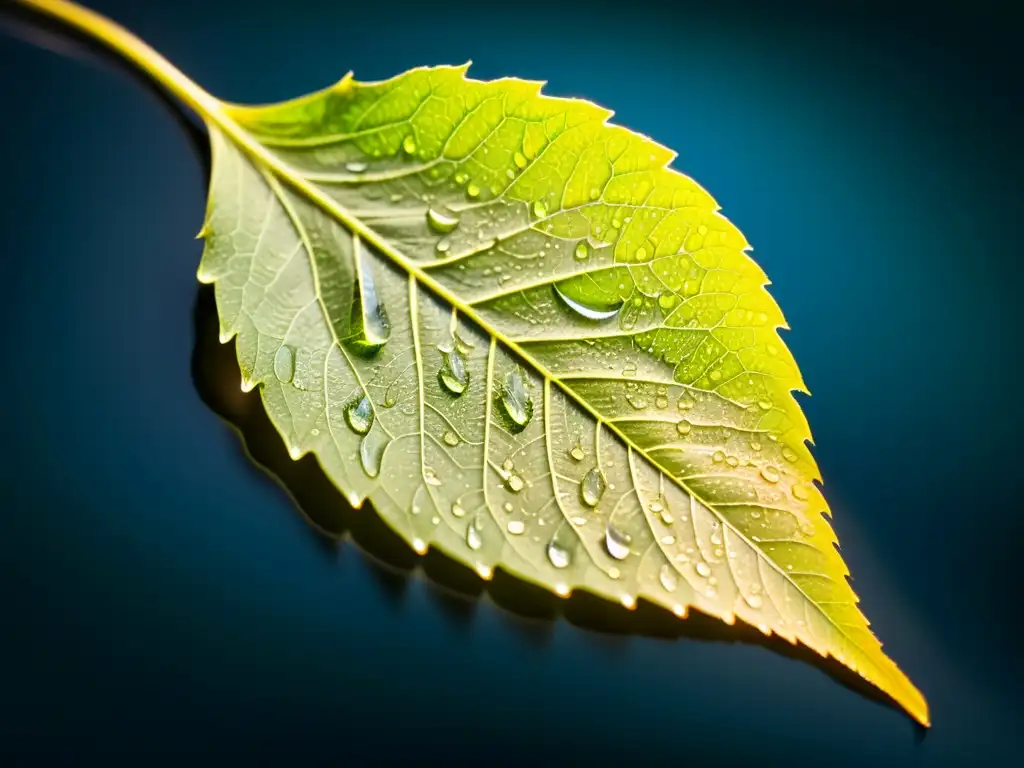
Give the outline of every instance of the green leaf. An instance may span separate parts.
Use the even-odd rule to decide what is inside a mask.
[[[214,100],[120,28],[106,29],[91,15],[81,25],[129,55],[195,108],[207,120],[214,153],[200,280],[215,286],[223,342],[236,337],[244,389],[260,386],[265,407],[295,459],[310,451],[355,507],[366,501],[419,553],[435,547],[490,579],[496,567],[564,596],[580,588],[632,608],[641,597],[684,618],[692,608],[732,623],[737,619],[834,657],[890,696],[922,724],[929,721],[924,698],[882,650],[859,609],[829,525],[806,420],[791,391],[806,391],[796,364],[776,330],[787,327],[743,236],[699,184],[668,167],[674,154],[646,137],[608,123],[611,112],[587,102],[542,96],[539,83],[512,79],[484,82],[466,79],[466,67],[420,68],[380,83],[358,83],[348,76],[328,89],[285,103],[252,108]],[[55,14],[66,3],[32,0]]]

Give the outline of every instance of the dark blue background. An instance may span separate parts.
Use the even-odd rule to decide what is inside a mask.
[[[206,185],[200,160],[165,104],[122,73],[57,55],[12,36],[0,36],[0,160],[4,187],[0,315],[6,346],[0,384],[4,454],[0,475],[0,764],[158,761],[351,764],[414,758],[466,762],[647,760],[699,765],[974,765],[1018,759],[1022,672],[1019,631],[1021,520],[1020,267],[1022,84],[1010,76],[1012,18],[979,1],[920,13],[899,4],[854,11],[827,4],[678,3],[672,11],[645,2],[479,5],[240,0],[96,0],[90,4],[133,29],[216,96],[265,103],[321,88],[352,69],[360,80],[385,78],[415,65],[474,61],[472,76],[546,78],[551,94],[586,97],[617,110],[616,121],[680,151],[676,165],[710,190],[752,243],[793,330],[786,334],[815,397],[804,399],[843,551],[865,608],[886,648],[931,701],[934,727],[921,743],[906,718],[837,684],[814,667],[751,645],[599,635],[562,621],[529,625],[485,600],[463,609],[422,578],[386,578],[350,543],[333,552],[319,545],[283,490],[247,461],[238,437],[202,399],[193,377],[195,278]]]

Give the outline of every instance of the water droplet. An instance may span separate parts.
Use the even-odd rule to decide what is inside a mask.
[[[659,580],[663,588],[669,592],[674,592],[678,586],[678,578],[674,570],[670,565],[666,564],[661,567],[659,575]]]
[[[526,426],[532,417],[533,409],[533,402],[525,386],[524,380],[518,371],[512,371],[507,374],[502,391],[502,401],[507,414],[512,421],[521,428]]]
[[[695,568],[698,574],[706,579],[711,574],[711,570],[707,563],[701,561],[696,564]]]
[[[479,196],[481,191],[479,186],[474,183],[470,183],[467,187],[467,195],[471,198],[475,198]]]
[[[719,450],[715,451],[712,457],[713,462],[718,463],[722,463],[725,459],[725,455],[723,451]]]
[[[677,406],[680,411],[687,411],[693,408],[695,404],[694,400],[684,393],[685,394],[681,395],[677,403]]]
[[[454,517],[458,518],[462,518],[466,513],[466,509],[458,502],[454,502],[451,507],[451,511]]]
[[[423,472],[423,479],[427,485],[435,486],[440,486],[442,482],[432,467],[424,467]]]
[[[661,538],[662,544],[668,546],[673,546],[676,542],[676,538],[672,535],[667,535]]]
[[[374,432],[365,436],[360,442],[359,450],[360,462],[367,475],[372,478],[376,478],[380,473],[384,452],[391,440],[379,429]]]
[[[722,538],[721,534],[716,531],[711,534],[710,540],[713,545],[722,545]]]
[[[600,502],[605,490],[605,481],[603,476],[596,466],[586,473],[581,482],[580,489],[581,500],[589,507],[594,507]]]
[[[758,403],[758,407],[762,410],[766,411],[771,409],[772,405],[771,401],[765,400],[760,400]]]
[[[749,594],[743,596],[745,601],[749,607],[755,610],[761,608],[763,604],[763,600],[759,595],[755,594]]]
[[[809,498],[809,490],[807,486],[798,483],[793,485],[791,490],[794,498],[798,500],[805,501]]]
[[[665,394],[659,393],[656,397],[655,404],[658,409],[663,409],[667,408],[668,404],[668,399]]]
[[[517,474],[510,474],[506,479],[505,484],[508,490],[514,493],[517,493],[523,490],[525,484],[521,476]]]
[[[359,330],[357,335],[350,340],[353,347],[362,354],[371,354],[379,350],[389,339],[391,327],[387,312],[377,292],[374,277],[374,260],[372,254],[362,245],[360,240],[356,237],[355,245],[357,268],[357,281],[352,309],[353,326]]]
[[[585,452],[581,445],[582,444],[577,443],[569,452],[570,457],[575,461],[580,462],[585,458]]]
[[[796,462],[798,457],[795,451],[793,451],[789,446],[783,446],[782,451],[783,458],[787,461],[791,462]]]
[[[458,445],[460,441],[459,437],[453,430],[449,430],[444,433],[443,438],[444,443],[448,445],[453,447]]]
[[[721,370],[715,370],[710,373],[710,377],[712,381],[717,381],[721,379],[722,375]]]
[[[631,537],[618,529],[610,523],[606,526],[605,537],[605,547],[609,555],[618,560],[624,560],[629,556],[630,552],[629,546],[631,542]]]
[[[479,550],[483,544],[480,530],[478,526],[480,518],[476,517],[467,525],[466,534],[466,542],[471,550]]]
[[[415,138],[411,135],[409,135],[404,138],[402,146],[405,152],[410,155],[415,154],[417,148]]]
[[[547,208],[545,204],[542,200],[539,200],[534,203],[532,208],[534,216],[538,218],[544,218],[547,214]]]
[[[455,395],[461,395],[467,388],[469,381],[469,372],[466,366],[466,360],[464,354],[457,348],[449,351],[441,350],[443,362],[438,374],[439,381],[446,390]]]
[[[512,535],[522,535],[525,531],[525,524],[521,521],[516,520],[508,522],[507,527],[508,532]]]
[[[557,538],[552,538],[547,547],[547,555],[550,562],[555,569],[563,569],[569,566],[571,561],[571,557],[569,551],[562,546],[557,540]]]
[[[447,234],[455,230],[459,223],[459,216],[455,213],[441,208],[430,207],[426,213],[428,224],[432,230],[440,234]]]
[[[770,483],[777,483],[780,478],[780,473],[778,469],[771,465],[766,465],[761,468],[760,473],[763,479]]]
[[[737,467],[739,463],[739,458],[733,455],[729,455],[726,459],[726,463],[731,467]]]
[[[346,170],[352,173],[362,173],[366,171],[368,167],[367,163],[356,161],[352,161],[345,164]]]
[[[636,250],[635,255],[635,260],[639,262],[644,260],[647,255],[645,248],[641,247]]]
[[[582,261],[587,259],[590,254],[590,248],[586,241],[580,241],[575,248],[574,254],[576,259]]]
[[[438,255],[442,256],[449,252],[451,246],[451,242],[449,238],[446,237],[439,240],[436,245],[435,248]]]
[[[287,384],[293,380],[295,369],[295,353],[294,348],[289,345],[282,345],[275,354],[274,363],[274,370],[275,374],[280,381]]]
[[[590,320],[605,320],[616,316],[621,310],[623,305],[621,301],[613,306],[589,305],[576,300],[563,293],[559,286],[556,283],[553,287],[556,294],[567,306],[578,314]]]
[[[513,160],[516,166],[521,170],[526,168],[528,162],[526,157],[522,153],[517,151],[513,156]]]
[[[691,431],[692,426],[690,422],[684,419],[679,421],[676,426],[678,434],[683,436],[688,435]]]
[[[369,398],[364,395],[355,399],[348,404],[345,411],[345,416],[349,426],[354,431],[359,434],[364,435],[369,431],[374,419],[373,409]]]

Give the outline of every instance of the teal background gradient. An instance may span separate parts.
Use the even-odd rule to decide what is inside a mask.
[[[186,133],[159,99],[124,73],[38,47],[19,34],[0,34],[0,163],[5,191],[0,213],[3,443],[0,484],[0,765],[379,764],[413,759],[471,764],[548,763],[833,766],[960,766],[1018,762],[1022,748],[1021,559],[1021,270],[1023,83],[1013,75],[1012,17],[986,1],[918,9],[909,4],[687,2],[444,4],[239,0],[93,0],[88,4],[128,26],[219,98],[268,103],[324,87],[351,69],[360,80],[383,79],[413,66],[474,60],[471,76],[546,79],[549,94],[586,97],[616,110],[615,121],[679,151],[675,166],[705,186],[748,237],[793,330],[784,334],[815,396],[803,399],[853,584],[886,649],[930,699],[934,728],[922,738],[901,715],[842,687],[814,667],[751,645],[599,635],[559,622],[530,624],[484,601],[461,608],[422,578],[384,579],[350,543],[333,552],[319,546],[287,495],[244,457],[238,438],[202,400],[193,380],[194,314],[206,179]]]

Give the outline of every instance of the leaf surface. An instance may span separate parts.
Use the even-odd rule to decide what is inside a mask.
[[[245,388],[261,384],[265,405],[295,458],[310,450],[355,506],[366,500],[420,553],[434,546],[488,578],[497,567],[563,595],[583,588],[631,608],[640,597],[684,617],[692,607],[732,623],[737,618],[836,658],[927,722],[925,699],[880,648],[847,581],[807,443],[810,429],[791,392],[805,389],[797,366],[776,330],[786,324],[743,237],[696,182],[668,168],[674,154],[647,138],[607,123],[611,113],[587,102],[541,96],[540,84],[512,79],[484,82],[467,79],[464,66],[416,69],[383,83],[358,83],[348,76],[331,88],[290,102],[260,107],[225,105],[233,135],[211,120],[214,163],[200,280],[215,284],[224,341],[235,335]]]

